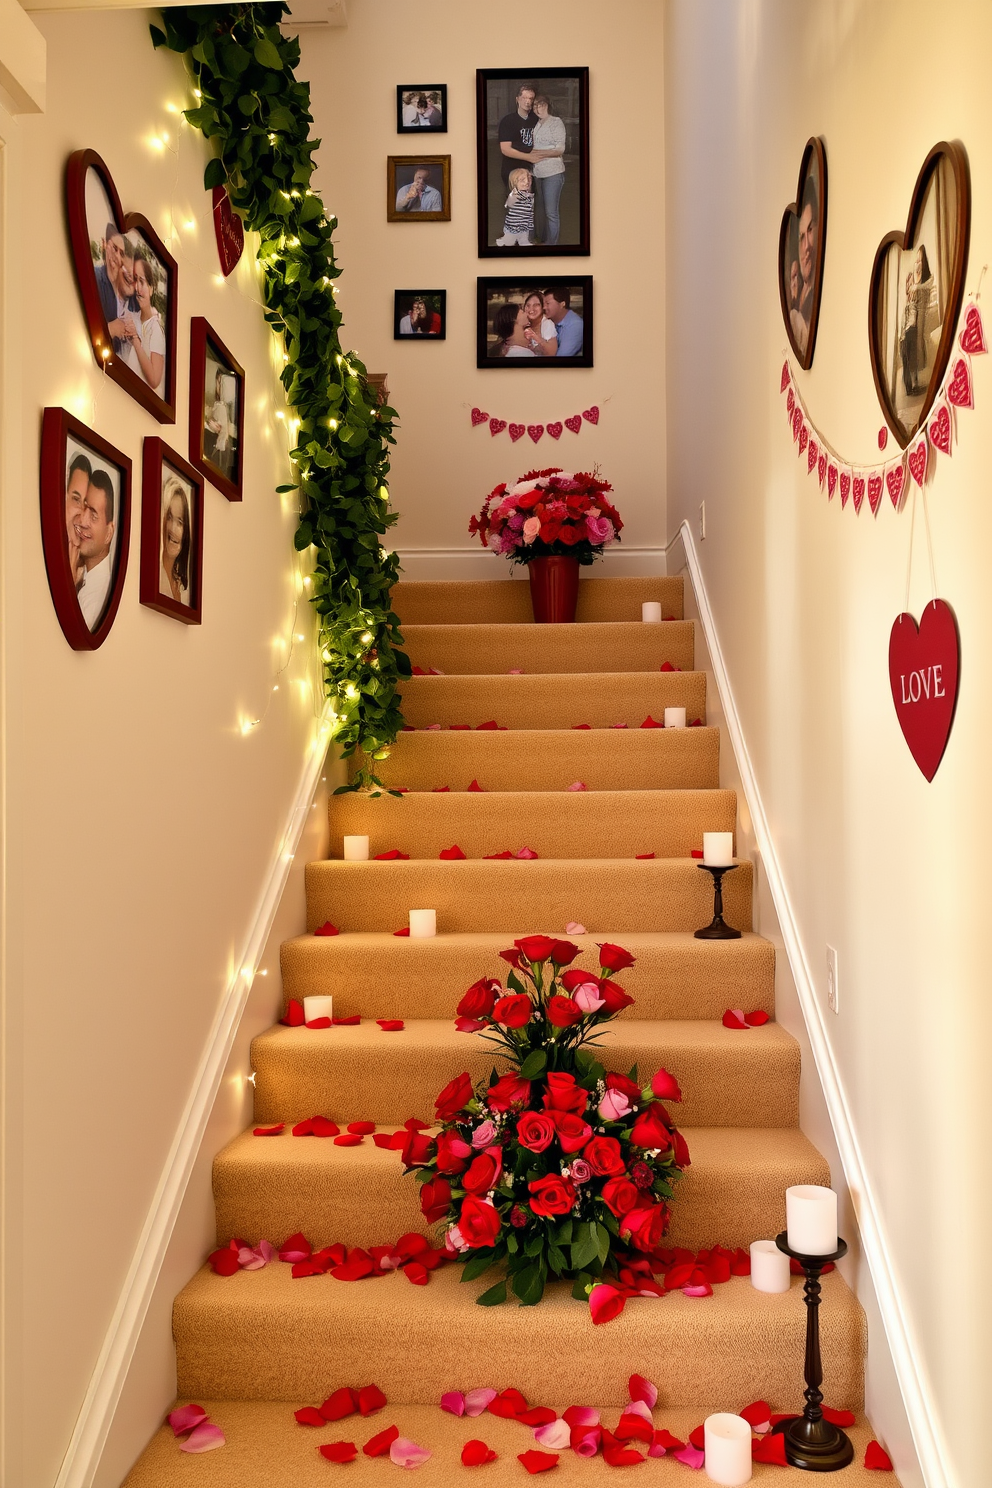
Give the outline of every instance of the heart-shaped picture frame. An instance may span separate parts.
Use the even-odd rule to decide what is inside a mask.
[[[69,236],[78,288],[97,365],[163,424],[176,422],[176,384],[177,264],[144,214],[123,211],[115,184],[102,158],[92,149],[74,151],[67,163],[65,185]]]
[[[971,194],[968,161],[964,148],[958,141],[937,143],[926,157],[914,187],[905,231],[891,231],[881,240],[873,264],[869,296],[869,347],[875,386],[885,419],[903,450],[926,421],[946,372],[961,307],[969,246]]]
[[[780,229],[779,248],[779,283],[781,307],[786,330],[793,353],[804,370],[811,366],[814,354],[822,285],[826,235],[827,205],[827,174],[825,148],[821,139],[812,136],[805,146],[800,167],[795,201],[785,208]]]

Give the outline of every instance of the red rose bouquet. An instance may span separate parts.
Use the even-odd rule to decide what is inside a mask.
[[[505,1261],[507,1276],[477,1299],[485,1306],[505,1301],[508,1282],[521,1305],[537,1304],[550,1277],[571,1279],[575,1296],[585,1300],[600,1277],[640,1274],[640,1285],[663,1244],[674,1184],[690,1156],[662,1100],[681,1100],[678,1082],[662,1069],[643,1087],[635,1067],[627,1074],[606,1071],[594,1053],[596,1031],[634,1001],[615,981],[615,975],[635,962],[621,946],[602,944],[596,973],[573,966],[581,950],[569,941],[533,934],[500,954],[510,965],[505,987],[494,978],[477,981],[458,1003],[456,1028],[494,1042],[510,1067],[475,1086],[467,1072],[454,1078],[436,1098],[438,1133],[410,1132],[403,1151],[404,1164],[421,1182],[421,1208],[429,1223],[443,1222],[445,1249],[465,1260],[465,1280]]]
[[[507,555],[514,562],[526,563],[534,558],[558,555],[575,556],[580,564],[588,565],[618,538],[624,523],[606,495],[613,487],[591,474],[566,472],[558,468],[529,471],[510,487],[501,482],[488,496],[478,516],[472,516],[468,531],[495,553]]]

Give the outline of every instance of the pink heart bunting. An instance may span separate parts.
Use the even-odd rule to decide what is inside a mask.
[[[894,508],[898,509],[903,490],[905,479],[905,466],[901,463],[887,470],[886,477],[886,483],[891,501]]]
[[[544,425],[537,424],[527,425],[527,431],[533,442],[537,443],[543,435],[544,431]]]
[[[503,431],[507,426],[506,421],[494,417],[489,420],[490,434],[494,437]]]
[[[817,467],[818,483],[822,488],[827,465],[826,457],[821,453],[818,458]]]
[[[795,407],[795,396],[793,391],[790,387],[788,394],[787,401],[787,412],[790,419],[792,418]]]
[[[921,489],[925,481],[928,459],[928,442],[924,434],[910,453],[908,461],[909,469],[913,479]]]
[[[586,420],[594,425],[598,424],[599,414],[599,410],[598,406],[594,405],[583,411],[582,417]]]
[[[801,410],[797,402],[794,409],[792,419],[792,429],[794,441],[798,441],[803,422]]]
[[[518,441],[526,432],[524,424],[511,423],[508,430],[511,438],[514,442]]]
[[[931,444],[947,456],[951,454],[951,430],[949,410],[943,403],[929,423],[929,433]]]
[[[946,394],[948,401],[956,407],[974,408],[974,403],[968,363],[961,357],[953,366],[952,378],[947,387]]]
[[[827,469],[827,477],[828,499],[833,499],[838,478],[838,468],[834,463],[829,463]]]
[[[486,422],[489,417],[487,413],[482,411],[478,407],[473,407],[471,411],[471,418],[473,427]]]
[[[789,384],[790,378],[788,362],[783,363],[780,382],[780,392],[785,391]]]
[[[801,422],[798,440],[799,446],[799,453],[801,454],[805,451],[809,437],[809,429],[805,422]]]
[[[818,462],[819,447],[817,441],[811,438],[809,442],[807,453],[807,470],[810,474]]]
[[[959,336],[959,343],[964,351],[970,355],[981,354],[987,352],[987,347],[984,336],[982,317],[976,305],[970,305],[966,313],[964,327]]]
[[[844,471],[840,475],[841,503],[842,509],[846,506],[851,490],[852,478],[850,472]]]
[[[888,429],[883,425],[878,432],[877,441],[879,450],[882,451],[886,448],[888,440]]]
[[[870,509],[873,516],[876,515],[881,501],[883,486],[882,475],[870,475],[868,480],[867,491]]]
[[[852,480],[852,496],[854,508],[858,515],[864,500],[865,490],[865,480],[863,476],[854,476]]]
[[[574,415],[564,420],[565,427],[575,434],[578,434],[580,429],[582,420],[580,415]]]
[[[557,441],[560,437],[563,430],[563,423],[557,422],[549,423],[546,427],[546,432]]]

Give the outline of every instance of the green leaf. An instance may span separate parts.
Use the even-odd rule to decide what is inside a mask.
[[[223,161],[216,156],[208,162],[204,172],[204,188],[208,190],[226,184],[227,174]]]
[[[283,62],[275,45],[266,38],[259,38],[256,42],[254,48],[254,58],[261,66],[271,69],[281,71],[283,67]]]
[[[154,49],[157,49],[168,44],[167,38],[164,32],[158,27],[154,25],[150,25],[149,30]]]
[[[507,1293],[507,1281],[504,1279],[483,1293],[476,1299],[477,1305],[490,1307],[502,1304],[506,1301]]]
[[[571,1247],[571,1257],[572,1269],[581,1270],[587,1267],[594,1259],[598,1258],[599,1246],[597,1224],[593,1222],[577,1222]]]
[[[569,1218],[563,1221],[559,1226],[555,1233],[554,1240],[559,1245],[566,1245],[570,1243],[573,1235],[573,1220]]]
[[[612,1238],[608,1229],[601,1223],[597,1223],[596,1228],[598,1240],[598,1257],[601,1264],[605,1265],[610,1252]]]
[[[534,1264],[523,1269],[512,1278],[512,1288],[522,1306],[534,1306],[540,1301],[543,1294],[545,1283],[545,1277],[542,1267],[538,1264]]]
[[[523,1079],[533,1080],[544,1071],[547,1063],[547,1056],[544,1049],[533,1049],[524,1060],[520,1066],[520,1074]]]
[[[526,993],[526,989],[515,971],[511,970],[507,977],[507,986],[509,990],[518,994]]]
[[[564,1254],[553,1242],[549,1242],[548,1249],[548,1261],[550,1268],[554,1271],[556,1275],[561,1275],[565,1270],[570,1269],[569,1265]]]
[[[575,1277],[572,1290],[572,1295],[574,1299],[584,1302],[588,1302],[588,1289],[593,1280],[589,1274],[583,1272]]]
[[[524,1248],[525,1256],[534,1257],[543,1253],[545,1242],[545,1238],[544,1234],[540,1229],[531,1234],[528,1238]]]
[[[494,1254],[493,1249],[486,1249],[476,1253],[464,1264],[460,1278],[462,1282],[467,1282],[475,1279],[482,1274],[493,1264]]]

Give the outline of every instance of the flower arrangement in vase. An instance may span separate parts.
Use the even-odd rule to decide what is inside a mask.
[[[465,1260],[465,1281],[504,1261],[507,1275],[477,1299],[483,1306],[505,1301],[508,1284],[523,1306],[539,1303],[549,1278],[572,1280],[574,1296],[586,1301],[605,1277],[636,1292],[661,1293],[650,1273],[667,1228],[674,1183],[689,1162],[689,1151],[662,1101],[682,1099],[677,1081],[663,1069],[642,1087],[635,1067],[627,1074],[607,1073],[592,1051],[598,1030],[634,1001],[613,978],[635,960],[620,946],[601,944],[597,973],[572,966],[581,951],[571,942],[533,934],[499,954],[511,965],[505,988],[496,979],[482,979],[469,988],[459,1003],[456,1028],[494,1042],[511,1068],[475,1086],[467,1072],[453,1079],[436,1098],[438,1134],[410,1131],[401,1156],[421,1184],[421,1209],[428,1221],[444,1223],[444,1248]]]
[[[554,467],[527,472],[512,487],[502,482],[487,497],[479,514],[471,517],[468,531],[492,551],[528,566],[536,621],[574,620],[579,565],[589,565],[618,538],[624,524],[606,494],[612,491],[611,485],[592,474],[567,472]]]

